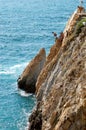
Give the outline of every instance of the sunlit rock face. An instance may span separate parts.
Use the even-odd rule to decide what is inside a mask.
[[[80,12],[78,8],[71,17],[64,31],[64,37],[61,43],[55,43],[51,49],[46,61],[45,65],[40,74],[37,81],[36,86],[37,105],[32,114],[30,117],[30,121],[29,119],[30,125],[29,130],[86,130],[86,25],[82,23],[84,22],[85,24],[86,20],[86,15],[85,11],[84,14]]]
[[[36,56],[27,66],[21,75],[18,79],[18,88],[19,88],[27,92],[28,93],[35,93],[36,87],[35,86],[38,76],[42,69],[46,60],[46,53],[44,48],[42,48]]]

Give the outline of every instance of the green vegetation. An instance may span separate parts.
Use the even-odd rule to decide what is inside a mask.
[[[81,32],[81,28],[85,26],[83,23],[86,22],[86,18],[81,19],[79,22],[77,22],[75,29],[75,34],[79,34]]]

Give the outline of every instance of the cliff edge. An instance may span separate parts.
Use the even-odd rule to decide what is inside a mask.
[[[47,60],[37,80],[36,87],[37,105],[30,117],[29,120],[30,124],[28,130],[86,130],[86,14],[84,8],[78,7],[78,8],[71,17],[67,24],[67,25],[64,31],[64,37],[61,42],[56,42],[53,46],[47,58]]]

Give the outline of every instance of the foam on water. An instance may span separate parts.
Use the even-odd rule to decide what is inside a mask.
[[[26,67],[29,62],[27,63],[28,62],[25,63],[17,64],[9,67],[7,66],[0,65],[0,75],[11,75],[9,74],[13,75],[19,73],[19,71],[23,72],[21,71]]]
[[[18,93],[23,97],[27,97],[33,95],[25,92],[25,91],[18,89]]]
[[[4,70],[6,71],[2,70],[4,71],[0,71],[0,75],[4,75],[13,74],[16,72],[12,71],[8,71]]]
[[[22,121],[17,123],[17,128],[18,126],[19,130],[28,130],[28,125],[29,125],[28,121],[28,117],[29,117],[31,113],[27,113],[25,109],[22,109],[22,111],[26,118],[27,123],[26,126],[21,125],[24,123]],[[22,127],[21,128],[21,126],[22,126]]]

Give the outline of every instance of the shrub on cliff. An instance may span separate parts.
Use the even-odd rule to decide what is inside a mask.
[[[75,30],[75,34],[77,34],[77,35],[81,32],[81,28],[85,26],[84,23],[86,23],[86,18],[81,19],[79,22],[77,22]]]

